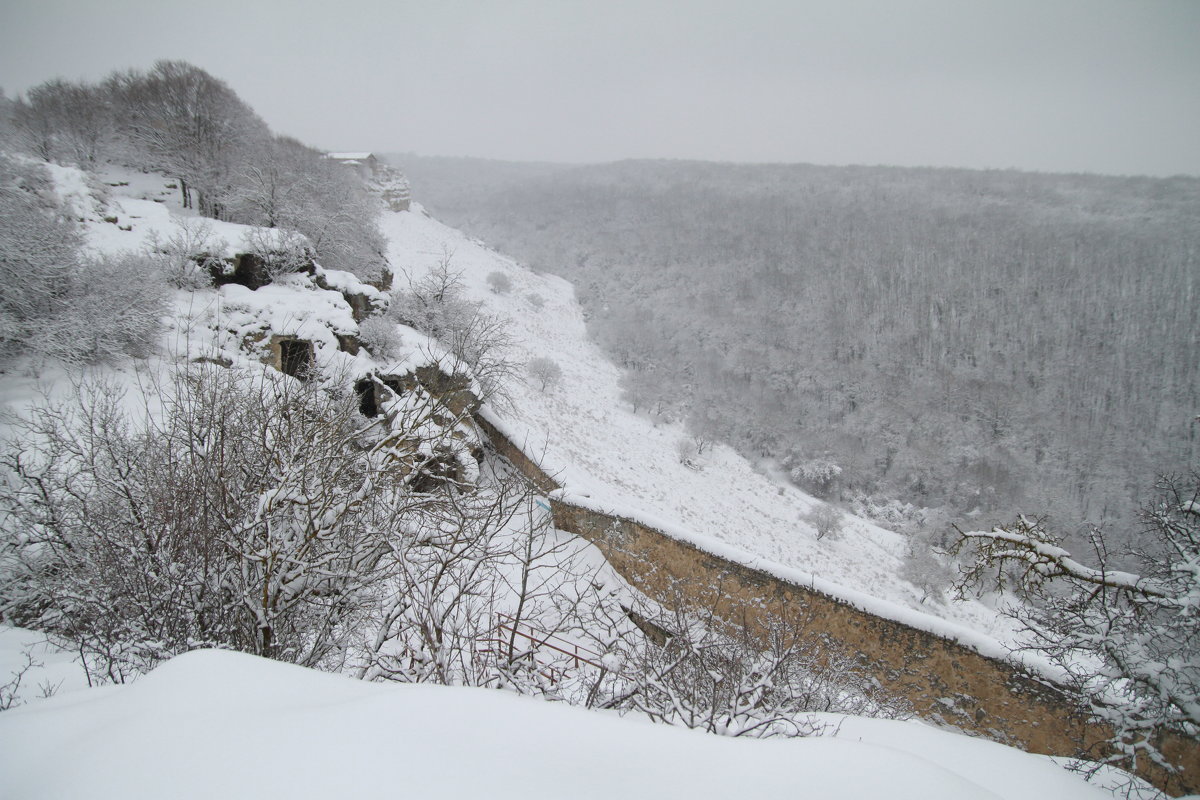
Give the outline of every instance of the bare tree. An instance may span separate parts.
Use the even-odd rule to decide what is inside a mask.
[[[280,226],[294,229],[306,236],[322,266],[351,272],[363,278],[376,279],[387,269],[386,245],[377,223],[381,208],[379,200],[368,192],[366,185],[358,174],[328,159],[317,155],[312,155],[303,165],[304,169],[296,196],[281,207],[278,220]]]
[[[476,647],[491,629],[501,564],[510,556],[502,534],[519,516],[530,489],[520,480],[502,480],[481,493],[459,493],[444,485],[437,491],[445,502],[437,504],[436,523],[426,526],[422,534],[396,541],[385,557],[392,578],[378,617],[371,626],[375,633],[363,651],[361,673],[364,678],[411,682],[486,685],[497,677],[489,670],[481,669]]]
[[[289,137],[275,136],[261,142],[257,151],[251,159],[242,164],[240,178],[231,203],[241,219],[252,224],[260,224],[270,228],[286,224],[290,216],[306,203],[319,178],[313,166],[318,163],[319,154],[314,150]]]
[[[842,529],[844,516],[840,509],[828,503],[819,503],[801,518],[815,529],[818,540],[827,538],[834,539],[838,537]]]
[[[516,375],[517,366],[510,358],[512,343],[506,320],[483,310],[481,304],[467,299],[460,272],[452,270],[450,253],[446,253],[435,267],[418,279],[407,275],[408,287],[394,292],[388,315],[397,321],[421,331],[443,345],[480,384],[482,399],[507,402],[506,383]]]
[[[605,668],[596,678],[589,697],[590,706],[642,713],[657,722],[694,728],[721,735],[761,738],[818,735],[828,727],[811,716],[813,712],[833,711],[871,716],[904,717],[906,707],[883,695],[854,660],[838,652],[829,642],[807,635],[802,621],[783,615],[770,620],[765,631],[753,632],[744,625],[720,618],[713,609],[688,602],[681,592],[674,592],[670,611],[643,601],[624,611],[637,628],[610,626],[609,630],[622,631],[601,643]]]
[[[437,476],[438,457],[459,441],[432,419],[438,405],[408,403],[405,413],[370,422],[358,414],[356,398],[273,373],[197,365],[161,383],[146,383],[136,414],[113,387],[92,381],[80,382],[72,403],[39,405],[17,428],[18,437],[4,448],[3,465],[10,478],[0,490],[3,536],[0,540],[0,614],[7,620],[46,630],[73,643],[96,674],[118,681],[178,652],[204,646],[227,647],[312,666],[338,667],[382,593],[384,556],[423,536],[453,493],[431,494],[417,485]]]
[[[212,270],[222,268],[222,256],[228,245],[224,240],[215,237],[211,221],[203,218],[181,217],[176,220],[176,227],[170,235],[164,238],[153,231],[147,243],[148,256],[156,263],[158,270],[171,285],[182,289],[195,290],[212,286]]]
[[[544,392],[547,388],[556,386],[562,379],[562,370],[556,362],[546,357],[535,357],[527,362],[527,371],[530,377],[538,383],[540,391]]]
[[[1024,648],[1046,655],[1061,668],[1093,714],[1115,728],[1113,760],[1134,765],[1144,756],[1170,769],[1157,747],[1155,734],[1167,730],[1193,736],[1200,723],[1200,627],[1195,623],[1200,597],[1200,475],[1192,474],[1189,479],[1161,479],[1157,499],[1142,511],[1143,531],[1126,553],[1111,552],[1101,529],[1091,530],[1094,567],[1075,560],[1040,520],[1020,516],[1013,524],[987,532],[962,532],[959,545],[968,547],[974,557],[961,578],[960,593],[969,587],[1016,587],[1030,602],[1010,612],[1024,625]],[[1113,564],[1118,558],[1140,570],[1136,574]]]

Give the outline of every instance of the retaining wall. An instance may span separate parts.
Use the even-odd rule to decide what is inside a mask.
[[[668,605],[677,597],[703,608],[714,608],[719,617],[747,626],[750,631],[766,632],[769,617],[795,619],[816,636],[830,637],[863,663],[888,693],[908,700],[918,715],[1031,752],[1072,757],[1083,753],[1094,759],[1107,754],[1111,729],[1089,722],[1067,691],[1007,660],[986,656],[963,644],[900,622],[871,614],[841,599],[716,555],[635,520],[551,498],[551,508],[556,528],[582,536],[595,544],[618,573],[647,596]],[[1176,776],[1143,762],[1139,774],[1170,793],[1200,793],[1200,746],[1195,740],[1170,736],[1158,745],[1171,761],[1184,767]],[[559,488],[554,479],[495,426],[480,416],[477,420],[496,450],[544,492]]]

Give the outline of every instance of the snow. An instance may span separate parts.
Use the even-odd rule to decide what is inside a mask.
[[[1043,757],[910,723],[828,717],[841,730],[829,737],[782,740],[731,739],[538,701],[495,690],[366,683],[235,653],[198,650],[173,659],[133,684],[54,697],[0,714],[0,771],[7,796],[26,798],[212,798],[286,797],[295,800],[353,795],[457,798],[614,797],[784,797],[938,799],[1052,797],[1063,800],[1110,797]]]
[[[294,275],[281,278],[274,283],[254,290],[235,284],[229,284],[219,288],[220,308],[218,322],[224,328],[233,332],[240,338],[252,333],[269,331],[274,334],[294,336],[312,341],[317,349],[319,362],[321,352],[334,353],[338,348],[337,334],[352,334],[358,331],[350,307],[339,293],[315,289],[307,275]]]
[[[205,226],[211,231],[211,256],[230,257],[245,250],[243,242],[252,230],[268,238],[285,236],[285,232],[275,229],[262,229],[230,222],[200,218],[192,211],[177,207],[179,194],[172,181],[160,175],[109,166],[93,179],[75,168],[46,163],[57,192],[81,222],[88,250],[99,253],[145,250],[154,241],[165,242],[177,233],[181,224],[192,223]]]
[[[66,652],[48,642],[45,636],[39,632],[0,625],[0,701],[10,702],[15,706],[46,697],[59,696],[88,687],[87,676],[72,653]]]
[[[518,364],[543,356],[560,365],[564,376],[555,388],[542,392],[533,381],[511,387],[514,402],[507,409],[485,408],[486,417],[553,475],[575,501],[586,498],[588,506],[642,521],[710,551],[822,590],[860,607],[963,642],[989,655],[1004,656],[1015,636],[1010,620],[978,600],[933,605],[922,603],[923,591],[899,577],[907,541],[903,536],[847,514],[840,538],[819,540],[805,516],[819,501],[767,474],[727,447],[715,444],[691,464],[681,463],[676,444],[687,435],[680,424],[658,424],[633,410],[621,397],[620,372],[590,339],[571,285],[558,277],[536,274],[466,235],[431,218],[415,203],[411,212],[385,213],[380,223],[390,244],[388,259],[417,278],[449,256],[451,268],[459,271],[470,295],[509,320],[516,344],[512,357]],[[503,294],[492,292],[486,277],[497,270],[510,278],[514,288]]]
[[[327,269],[318,266],[314,267],[314,277],[319,280],[324,280],[324,285],[334,290],[346,293],[361,294],[373,300],[383,297],[384,293],[375,287],[365,283],[352,273],[346,271]]]
[[[922,603],[925,592],[899,577],[907,541],[900,535],[847,515],[841,537],[819,540],[805,517],[820,502],[719,444],[681,464],[677,443],[688,436],[679,424],[657,424],[622,401],[618,370],[590,340],[571,285],[554,276],[539,275],[433,219],[416,204],[409,212],[384,212],[381,220],[393,268],[415,278],[448,257],[452,268],[462,271],[468,294],[510,322],[516,344],[510,356],[517,363],[547,357],[564,371],[561,381],[542,392],[534,381],[509,387],[514,401],[503,409],[486,408],[483,413],[530,455],[539,458],[576,502],[641,521],[716,554],[820,590],[874,613],[952,638],[991,656],[1003,656],[1014,637],[1010,622],[981,601]],[[215,291],[178,294],[169,350],[179,357],[205,356],[245,362],[244,336],[269,331],[314,340],[319,364],[359,375],[372,366],[368,357],[353,358],[338,351],[337,336],[358,332],[349,307],[338,292],[319,290],[308,276],[293,277],[255,291],[231,284]],[[95,180],[76,169],[50,166],[56,188],[82,216],[88,245],[95,250],[139,249],[177,233],[181,223],[197,219],[178,207],[178,193],[169,180],[152,174],[112,169]],[[387,367],[400,373],[443,354],[416,331],[398,329],[412,353]],[[221,255],[232,255],[252,227],[205,220]],[[376,291],[348,273],[319,269],[323,285],[376,297]],[[487,278],[496,271],[510,279],[513,288],[502,295],[491,290]],[[28,393],[28,384],[13,386],[9,378],[0,394]],[[118,224],[103,221],[116,215]]]
[[[837,737],[760,743],[726,739],[480,690],[368,684],[230,653],[198,652],[176,658],[132,685],[82,691],[87,679],[73,659],[28,632],[0,628],[0,686],[20,667],[26,650],[40,662],[22,682],[20,699],[30,704],[0,715],[0,786],[13,797],[189,797],[292,796],[298,798],[403,790],[407,796],[633,796],[1010,797],[1104,797],[1046,759],[911,723],[836,718]],[[685,431],[634,413],[620,397],[619,371],[590,340],[570,283],[533,272],[428,217],[415,203],[412,211],[383,214],[392,266],[415,277],[447,257],[462,274],[469,295],[512,323],[514,362],[548,357],[564,371],[558,386],[541,392],[533,382],[511,386],[512,405],[484,410],[491,421],[563,484],[562,499],[643,522],[715,554],[820,590],[868,611],[953,638],[989,655],[1004,656],[1011,633],[1002,617],[981,602],[923,606],[922,592],[898,577],[906,541],[900,535],[849,516],[839,540],[819,540],[802,517],[820,502],[766,474],[729,449],[716,445],[686,466],[675,448]],[[166,357],[220,356],[238,364],[256,363],[241,337],[266,330],[314,340],[320,363],[363,374],[373,362],[337,352],[336,335],[357,332],[350,309],[338,292],[324,291],[303,275],[253,291],[237,286],[177,295]],[[172,236],[191,215],[178,208],[178,193],[162,177],[125,171],[88,181],[78,170],[52,168],[55,184],[82,220],[89,247],[98,251],[137,250]],[[398,329],[410,353],[384,371],[402,371],[445,354],[415,330]],[[32,400],[36,380],[17,369],[0,379],[0,403],[14,411]],[[221,255],[232,255],[250,227],[212,222]],[[370,294],[370,289],[348,273],[322,271],[326,286]],[[492,292],[486,276],[499,270],[514,284],[504,295]],[[40,376],[47,383],[64,381],[51,364]],[[133,383],[133,368],[102,368]],[[37,701],[55,685],[55,697]]]

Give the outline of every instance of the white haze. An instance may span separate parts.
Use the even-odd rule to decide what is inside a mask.
[[[0,84],[11,96],[52,77],[98,79],[117,66],[144,68],[158,58],[185,59],[224,79],[277,130],[330,149],[368,149],[525,160],[591,162],[637,157],[954,166],[1127,174],[1200,174],[1200,149],[1193,146],[1200,113],[1200,5],[1189,0],[1015,0],[962,3],[955,0],[735,3],[723,0],[588,3],[551,0],[412,2],[212,2],[188,5],[119,0],[100,4],[47,0],[7,3],[0,11]]]

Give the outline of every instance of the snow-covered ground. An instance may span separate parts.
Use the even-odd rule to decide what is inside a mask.
[[[769,741],[731,739],[538,701],[495,690],[367,683],[229,652],[197,651],[175,658],[133,684],[65,694],[0,714],[0,794],[14,798],[218,798],[284,797],[294,800],[351,796],[433,798],[663,798],[794,797],[956,800],[987,798],[1079,800],[1111,796],[1043,757],[911,723],[831,717],[837,736]]]
[[[375,792],[419,797],[596,796],[1047,797],[1104,797],[1045,758],[913,724],[838,717],[836,737],[772,742],[736,741],[479,690],[372,685],[228,653],[200,652],[178,657],[132,685],[86,690],[86,677],[72,656],[42,643],[37,634],[0,628],[0,688],[24,667],[26,652],[37,662],[23,677],[18,700],[29,705],[0,714],[0,795],[18,797],[262,796],[323,797]],[[564,371],[561,382],[542,391],[535,381],[511,385],[512,403],[486,413],[559,479],[573,499],[639,518],[724,555],[814,585],[875,611],[949,633],[987,650],[1011,635],[1003,619],[982,603],[921,605],[921,593],[898,576],[905,543],[900,535],[849,517],[839,540],[821,540],[802,518],[817,501],[767,475],[727,448],[714,446],[692,467],[680,462],[676,445],[686,432],[636,414],[620,397],[619,372],[590,341],[570,284],[532,272],[413,207],[413,212],[384,212],[382,223],[393,268],[416,278],[448,256],[472,296],[511,322],[515,361],[550,357]],[[307,277],[296,276],[253,293],[239,286],[178,294],[159,359],[201,355],[253,363],[241,340],[257,328],[314,339],[319,363],[352,371],[371,367],[369,357],[353,358],[337,351],[336,334],[353,333],[355,324],[339,294],[317,290]],[[176,235],[187,216],[165,179],[140,173],[111,173],[91,182],[74,170],[51,166],[59,193],[71,201],[92,250],[138,250]],[[16,369],[0,376],[0,405],[13,412],[32,400],[37,385],[65,384],[63,370],[45,363],[35,372]],[[215,251],[231,256],[250,229],[227,223],[212,224]],[[105,374],[132,384],[139,379],[130,365],[109,365]],[[487,287],[491,272],[505,273],[513,289],[500,295]]]
[[[621,399],[620,371],[590,339],[571,284],[554,276],[537,274],[474,239],[431,218],[415,203],[411,212],[383,214],[382,226],[390,245],[388,256],[394,269],[418,277],[448,257],[451,268],[461,273],[470,295],[509,320],[516,342],[515,361],[549,357],[563,369],[562,381],[542,391],[536,380],[512,386],[512,407],[487,410],[501,428],[560,481],[572,499],[642,520],[728,557],[844,597],[868,610],[959,638],[993,655],[1005,651],[987,638],[1012,641],[1010,622],[981,601],[922,603],[922,592],[900,577],[906,537],[848,515],[840,538],[818,540],[814,527],[803,519],[818,501],[758,469],[727,446],[713,446],[691,466],[681,463],[676,444],[688,436],[680,424],[657,424]],[[499,271],[510,279],[513,288],[503,295],[490,290],[486,277]]]
[[[534,273],[459,231],[437,222],[414,203],[412,212],[384,212],[380,224],[389,242],[388,258],[401,286],[405,275],[415,279],[445,259],[461,274],[469,295],[511,323],[515,362],[548,357],[562,369],[563,380],[543,391],[535,380],[511,385],[512,404],[486,411],[512,438],[556,476],[574,500],[636,518],[726,556],[843,597],[868,610],[958,638],[990,654],[1002,654],[1013,638],[1011,622],[980,601],[950,602],[944,597],[923,601],[924,592],[900,577],[906,537],[847,514],[840,537],[820,539],[805,517],[818,501],[752,464],[728,448],[716,444],[691,464],[681,464],[677,444],[688,437],[680,424],[657,424],[621,399],[620,372],[590,339],[571,285],[559,278]],[[238,360],[241,337],[258,326],[315,340],[319,363],[356,370],[338,350],[335,335],[355,330],[348,308],[335,293],[313,292],[308,278],[298,277],[289,286],[271,286],[252,292],[238,286],[178,295],[168,349]],[[180,234],[180,221],[207,226],[212,252],[233,255],[252,228],[225,222],[199,221],[179,208],[178,190],[160,176],[115,168],[91,180],[75,169],[49,165],[58,190],[82,220],[88,247],[98,251],[138,250]],[[0,398],[17,409],[32,396],[33,378],[0,380]],[[491,292],[486,278],[495,271],[506,275],[513,287],[506,293]],[[221,332],[213,336],[211,319],[219,317]]]

